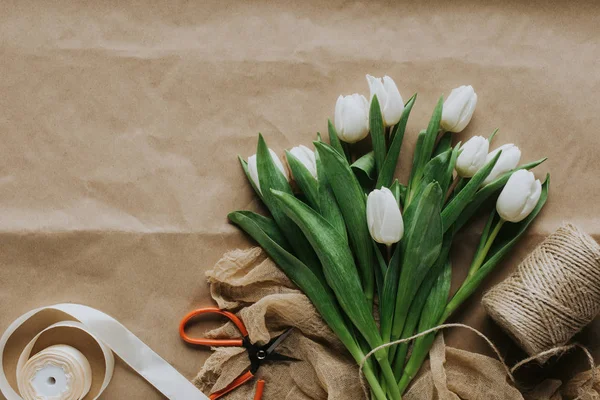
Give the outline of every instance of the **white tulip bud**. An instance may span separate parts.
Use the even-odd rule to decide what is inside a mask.
[[[295,157],[302,163],[315,179],[317,179],[317,170],[315,153],[307,147],[303,145],[299,145],[301,146],[293,147],[289,152]]]
[[[521,152],[519,148],[513,144],[506,144],[489,153],[485,160],[486,164],[494,158],[499,151],[503,151],[502,152],[494,167],[486,179],[484,180],[482,185],[487,185],[505,173],[515,168],[519,163],[521,155]]]
[[[485,164],[489,148],[489,141],[485,138],[481,136],[475,136],[470,139],[462,146],[460,154],[456,162],[456,170],[459,176],[467,178],[473,177]]]
[[[356,94],[345,96],[339,96],[336,103],[335,110],[335,115],[334,122],[338,137],[343,141],[349,143],[354,143],[363,139],[368,135],[369,129],[369,106],[365,97],[355,93]]]
[[[381,110],[385,126],[392,126],[399,122],[404,108],[404,103],[400,93],[393,79],[388,76],[384,76],[383,78],[377,78],[370,75],[366,75],[370,90],[370,103],[375,95],[377,95]]]
[[[247,163],[248,161],[248,171],[251,178],[258,190],[261,192],[257,166],[257,160],[256,153],[248,158]],[[269,149],[270,154],[275,164],[288,181],[289,181],[289,176],[287,171],[277,155],[273,150]]]
[[[388,188],[383,187],[379,190],[374,190],[368,195],[366,208],[367,214],[367,219],[369,231],[372,237],[376,242],[388,245],[398,242],[402,238],[404,231],[404,226],[402,216],[397,202],[393,194]]]
[[[533,172],[525,170],[518,170],[512,174],[498,198],[496,206],[497,211],[501,218],[507,221],[515,223],[519,222],[526,218],[536,206],[541,195],[542,186],[540,181],[535,179]]]
[[[457,133],[462,131],[469,123],[475,110],[477,102],[477,95],[472,86],[463,86],[453,89],[448,97],[445,101],[443,107],[440,126],[446,131]]]

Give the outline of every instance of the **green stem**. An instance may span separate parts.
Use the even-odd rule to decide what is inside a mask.
[[[461,182],[463,178],[457,175],[450,186],[446,194],[444,203],[447,203],[449,199],[454,191],[458,186]]]
[[[380,382],[372,368],[367,361],[365,363],[362,370],[365,377],[368,383],[373,394],[375,399],[380,400],[387,400],[387,397],[382,387],[381,386]],[[359,363],[363,360],[365,355],[356,343],[355,341],[354,344],[350,345],[346,342],[346,346],[357,363]]]
[[[445,134],[447,132],[445,131],[441,128],[440,128],[433,147],[434,151],[436,149],[440,141]]]
[[[370,279],[369,281],[368,279],[367,285],[364,290],[365,290],[365,295],[368,302],[372,309],[374,302],[374,293],[375,289],[374,286],[375,284],[374,279]]]
[[[401,400],[401,395],[396,383],[396,380],[392,369],[388,359],[387,353],[385,349],[381,349],[374,354],[381,368],[382,374],[386,383],[387,389],[390,395],[393,400]]]
[[[393,321],[392,330],[390,337],[390,341],[394,341],[399,339],[401,335],[408,317],[408,308],[401,303],[403,302],[396,302],[396,310]],[[397,370],[397,366],[396,355],[398,345],[393,345],[388,348],[388,353],[390,362],[394,362],[394,369]]]
[[[464,282],[463,285],[467,283],[483,264],[495,239],[503,225],[506,221],[501,218],[498,222],[496,226],[489,236],[485,245],[483,249],[478,253],[473,262],[469,270],[467,277]]]
[[[391,126],[386,128],[387,147],[388,151],[390,145],[393,140],[394,136],[393,134],[397,125],[398,124]]]
[[[346,157],[349,164],[351,164],[354,162],[353,155],[353,145],[349,143],[341,141],[342,145]]]

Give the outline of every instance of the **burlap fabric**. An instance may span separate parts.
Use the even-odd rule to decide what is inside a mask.
[[[264,400],[293,400],[361,400],[365,398],[358,376],[358,367],[335,336],[324,323],[310,302],[259,248],[255,247],[247,250],[235,250],[228,253],[206,274],[210,283],[211,295],[220,308],[237,312],[247,327],[251,341],[264,343],[290,326],[297,328],[278,349],[281,353],[296,358],[301,361],[261,366],[259,376],[267,381]],[[441,333],[430,352],[430,360],[403,399],[409,400],[564,400],[576,398],[591,376],[582,374],[565,386],[556,381],[548,381],[538,387],[536,391],[524,397],[511,383],[500,361],[489,357],[445,346]],[[242,348],[216,348],[193,382],[206,393],[210,393],[225,387],[249,365],[247,356]],[[223,398],[227,400],[247,400],[252,398],[255,384],[246,384]],[[228,323],[207,333],[208,338],[230,337],[239,334],[234,326]],[[590,397],[589,393],[581,400],[594,400],[600,397]]]

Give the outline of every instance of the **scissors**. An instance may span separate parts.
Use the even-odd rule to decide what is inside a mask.
[[[195,310],[187,314],[181,321],[179,327],[179,333],[181,337],[185,342],[196,345],[215,347],[227,346],[228,347],[244,347],[247,351],[250,361],[250,367],[225,388],[214,393],[209,396],[209,400],[216,400],[254,378],[258,370],[263,363],[270,361],[298,361],[296,359],[276,353],[275,349],[288,337],[292,330],[292,328],[287,329],[284,333],[270,340],[267,344],[263,346],[252,344],[249,339],[248,332],[243,322],[234,314],[230,312],[222,310],[216,307],[208,307]],[[199,316],[205,314],[218,314],[226,317],[236,326],[241,334],[241,338],[233,339],[221,339],[191,338],[185,331],[186,326],[192,318]],[[261,400],[264,389],[265,381],[258,379],[254,400]]]

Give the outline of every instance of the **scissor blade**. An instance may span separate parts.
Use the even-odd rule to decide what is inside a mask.
[[[272,342],[265,351],[267,353],[267,357],[272,354],[274,350],[290,335],[293,329],[294,328],[288,328],[283,334],[278,337],[273,341]]]

